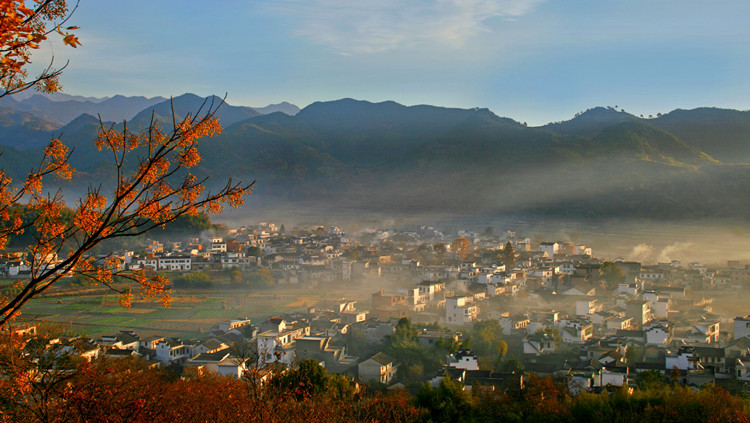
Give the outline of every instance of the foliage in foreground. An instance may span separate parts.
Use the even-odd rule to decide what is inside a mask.
[[[0,355],[0,422],[65,422],[88,421],[126,422],[180,421],[264,422],[315,421],[344,422],[368,421],[427,422],[578,422],[617,422],[642,421],[667,422],[747,422],[748,399],[734,396],[711,384],[696,393],[688,388],[658,383],[636,391],[618,390],[610,393],[570,396],[564,386],[548,378],[528,377],[525,389],[505,392],[477,386],[469,394],[449,379],[444,379],[436,389],[424,384],[415,396],[405,391],[386,392],[364,386],[359,387],[345,377],[328,373],[313,361],[304,361],[294,368],[275,376],[261,385],[255,376],[239,380],[212,376],[178,377],[166,370],[150,367],[145,361],[134,359],[98,359],[91,362],[81,359],[73,359],[60,349],[50,348],[47,343],[24,345],[25,355],[8,343]]]

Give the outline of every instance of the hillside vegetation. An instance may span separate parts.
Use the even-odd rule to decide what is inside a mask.
[[[277,111],[265,115],[251,108],[223,105],[218,115],[224,128],[223,133],[203,143],[199,151],[204,159],[196,173],[209,175],[213,181],[231,178],[256,181],[256,195],[274,203],[303,202],[309,207],[339,205],[348,209],[387,212],[444,211],[454,213],[530,212],[568,217],[587,216],[620,216],[666,218],[695,217],[750,217],[750,136],[750,112],[716,109],[679,110],[648,120],[614,109],[597,107],[584,112],[570,120],[534,128],[482,109],[454,109],[423,105],[407,107],[394,102],[373,103],[349,99],[335,101],[314,103],[292,116]],[[9,153],[2,159],[8,173],[18,178],[39,154],[39,140],[61,134],[64,142],[76,149],[71,160],[80,174],[66,188],[82,189],[89,180],[111,182],[109,158],[100,154],[91,143],[100,126],[98,118],[83,114],[62,127],[39,116],[30,119],[28,112],[8,112],[0,126],[0,142]],[[202,98],[188,94],[145,107],[128,124],[128,128],[147,127],[152,117],[165,126],[171,123],[172,104],[177,118],[199,110]]]

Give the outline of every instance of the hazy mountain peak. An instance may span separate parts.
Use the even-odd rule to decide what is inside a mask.
[[[275,112],[279,112],[283,113],[287,115],[293,116],[300,112],[301,109],[297,106],[286,101],[276,104],[272,104],[264,107],[258,108],[252,108],[262,114],[270,114]]]

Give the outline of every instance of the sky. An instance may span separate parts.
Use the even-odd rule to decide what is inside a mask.
[[[750,24],[750,0],[235,0],[81,0],[69,24],[81,27],[75,31],[82,44],[76,50],[51,41],[33,58],[38,65],[54,54],[56,62],[70,61],[62,78],[64,93],[100,97],[118,94],[168,97],[190,92],[201,95],[227,94],[229,104],[255,106],[288,101],[302,107],[316,101],[328,101],[347,97],[376,102],[391,100],[407,105],[426,104],[461,108],[486,107],[497,114],[535,125],[569,119],[577,112],[596,106],[616,106],[638,116],[705,106],[750,109]]]

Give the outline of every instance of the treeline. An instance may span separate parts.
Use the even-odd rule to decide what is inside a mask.
[[[220,286],[259,288],[269,288],[274,286],[274,279],[269,269],[258,267],[242,270],[238,268],[228,269],[209,273],[205,271],[199,271],[188,273],[174,273],[166,274],[176,289],[211,289]]]
[[[185,372],[181,378],[166,369],[157,369],[138,359],[59,360],[37,360],[33,363],[4,353],[0,369],[0,421],[27,422],[148,422],[163,421],[196,422],[319,422],[605,422],[609,423],[641,421],[656,422],[747,422],[749,401],[744,397],[732,396],[720,387],[709,385],[697,392],[684,387],[658,383],[631,390],[625,388],[599,394],[586,393],[571,397],[564,384],[530,375],[523,390],[502,391],[476,385],[469,394],[450,380],[445,378],[437,389],[426,385],[413,385],[411,390],[388,391],[377,387],[359,386],[344,376],[331,374],[313,361],[303,361],[296,366],[263,381],[264,373],[253,369],[240,380]]]

